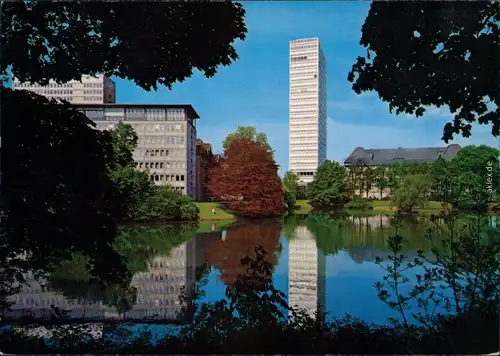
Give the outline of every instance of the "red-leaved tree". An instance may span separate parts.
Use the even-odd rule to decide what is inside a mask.
[[[281,216],[283,211],[284,192],[278,174],[278,167],[274,161],[272,152],[259,143],[244,139],[234,139],[225,151],[220,161],[210,172],[210,182],[208,188],[211,193],[217,200],[227,202],[229,209],[241,215],[254,217],[265,216]]]

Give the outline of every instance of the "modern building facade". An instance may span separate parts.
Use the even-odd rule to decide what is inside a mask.
[[[95,122],[99,130],[111,130],[121,121],[131,125],[138,136],[138,146],[132,155],[138,169],[144,171],[148,171],[152,180],[158,185],[169,185],[194,199],[196,198],[196,121],[199,117],[191,105],[123,104],[81,104],[76,107],[85,113],[87,117]]]
[[[216,159],[213,153],[211,144],[205,143],[200,139],[196,139],[196,201],[207,201],[210,196],[207,185],[208,185],[209,173],[210,169],[215,166]]]
[[[326,58],[321,48],[319,38],[309,38],[305,39],[298,39],[290,42],[290,56],[289,137],[289,167],[291,171],[297,174],[302,185],[309,183],[313,180],[318,167],[326,160],[327,148],[327,77]]]
[[[318,249],[314,235],[306,226],[298,226],[296,231],[295,238],[289,242],[289,286],[288,290],[289,306],[297,308],[304,309],[313,317],[317,312],[321,315],[324,315],[326,306],[326,256]]]
[[[27,90],[32,91],[40,95],[46,96],[48,98],[58,98],[66,100],[73,104],[92,104],[115,103],[116,99],[115,84],[111,79],[103,75],[91,76],[87,75],[83,75],[81,81],[72,80],[70,82],[59,84],[52,80],[46,85],[40,85],[35,83],[21,82],[17,79],[13,78],[12,89]]]

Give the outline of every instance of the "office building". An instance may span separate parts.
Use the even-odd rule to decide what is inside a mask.
[[[95,77],[83,74],[81,82],[75,80],[65,83],[59,84],[52,80],[46,85],[42,85],[20,81],[14,77],[12,85],[13,89],[28,90],[44,96],[50,99],[54,98],[58,98],[66,100],[73,104],[91,104],[114,103],[116,99],[115,84],[111,79],[103,75],[96,75]]]
[[[314,235],[306,226],[298,226],[296,232],[296,236],[289,244],[289,278],[288,303],[291,307],[303,309],[312,317],[317,313],[324,316],[326,304],[326,257],[322,251],[318,249]]]
[[[290,42],[290,66],[289,129],[289,164],[290,170],[297,174],[302,185],[308,184],[313,180],[317,168],[326,160],[327,142],[327,79],[326,58],[321,48],[319,38],[310,38],[306,39],[298,39]]]
[[[82,104],[75,106],[85,113],[87,117],[95,122],[99,130],[111,130],[121,121],[131,125],[138,136],[138,146],[132,155],[139,170],[148,171],[152,180],[158,185],[169,185],[194,199],[196,198],[196,121],[199,117],[191,105],[127,104]]]

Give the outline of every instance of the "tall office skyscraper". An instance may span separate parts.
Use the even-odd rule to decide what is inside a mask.
[[[59,84],[52,80],[48,84],[43,86],[35,83],[24,82],[20,82],[17,78],[13,78],[12,85],[13,89],[26,90],[32,91],[40,95],[45,96],[50,99],[55,98],[60,98],[68,101],[73,104],[92,104],[115,103],[115,85],[114,81],[107,77],[102,75],[91,76],[83,74],[81,82],[74,80],[67,83],[63,83]]]
[[[289,164],[290,170],[297,174],[301,183],[306,184],[312,181],[318,167],[326,160],[327,140],[327,79],[326,58],[321,48],[319,38],[310,38],[306,39],[298,39],[290,42],[290,96],[289,103],[290,107],[289,116]]]

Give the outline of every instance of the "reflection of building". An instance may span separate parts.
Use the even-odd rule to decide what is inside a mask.
[[[323,315],[325,313],[326,273],[326,257],[317,247],[315,238],[311,231],[304,226],[298,226],[296,232],[296,238],[290,241],[289,246],[289,286],[288,297],[290,306],[307,309],[311,316],[318,312]]]
[[[312,182],[316,170],[326,159],[327,137],[327,107],[326,103],[327,85],[327,80],[326,58],[321,48],[319,38],[309,38],[305,39],[298,39],[290,42],[290,62],[289,135],[289,160],[290,170],[297,174],[302,185]]]
[[[87,75],[83,75],[81,81],[73,80],[69,82],[59,84],[52,80],[46,85],[33,84],[28,82],[21,83],[18,79],[14,78],[12,84],[13,89],[24,90],[28,90],[44,96],[50,99],[55,98],[60,98],[68,101],[73,104],[90,104],[115,103],[115,83],[108,77],[101,75],[91,76]]]
[[[190,241],[174,248],[168,256],[156,256],[150,264],[147,272],[139,272],[134,275],[131,284],[137,288],[137,298],[136,303],[131,311],[127,312],[127,317],[138,318],[153,316],[164,319],[175,319],[177,315],[181,310],[180,296],[183,290],[190,291],[196,280],[193,280],[195,276],[191,270],[195,267],[191,256],[192,252],[192,248],[191,244],[196,243]]]
[[[197,281],[196,269],[205,263],[202,243],[202,239],[197,236],[187,242],[174,248],[168,256],[157,256],[150,262],[148,272],[139,272],[134,275],[131,284],[137,288],[137,298],[136,303],[131,310],[126,312],[126,318],[137,319],[156,316],[161,319],[177,319],[177,314],[181,309],[180,297],[182,290],[186,290],[187,299],[189,303]],[[26,279],[30,282],[22,287],[21,293],[11,296],[11,300],[17,303],[12,306],[13,312],[5,312],[6,316],[18,317],[29,314],[37,318],[50,317],[50,305],[52,304],[62,309],[72,310],[67,314],[72,318],[95,318],[99,319],[115,317],[119,316],[115,307],[106,306],[101,301],[95,302],[72,300],[65,297],[62,293],[48,290],[35,281],[33,274],[26,274]]]
[[[209,170],[215,165],[215,159],[213,154],[211,145],[203,142],[201,139],[197,139],[196,142],[196,201],[206,201],[210,195],[207,188]]]
[[[390,216],[382,215],[375,215],[373,216],[367,216],[363,217],[357,216],[349,216],[348,218],[352,221],[354,225],[360,225],[368,227],[372,229],[375,229],[389,226],[390,224],[391,217]]]
[[[139,170],[150,172],[151,180],[160,185],[168,184],[194,199],[196,192],[196,127],[195,122],[199,117],[191,105],[156,105],[134,104],[114,104],[84,105],[76,105],[90,119],[94,121],[100,130],[109,130],[114,128],[117,123],[122,121],[131,125],[138,136],[138,145],[133,154],[136,165]]]

